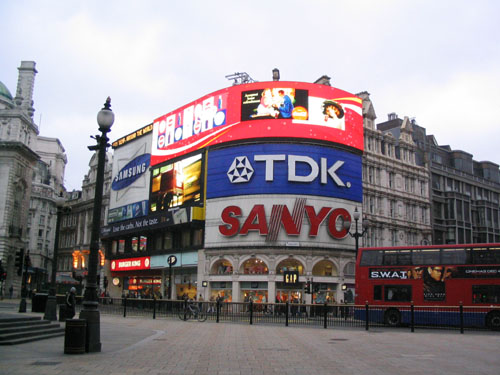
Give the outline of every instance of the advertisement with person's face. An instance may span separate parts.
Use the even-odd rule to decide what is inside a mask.
[[[283,138],[310,139],[340,144],[363,151],[363,130],[362,99],[345,91],[328,86],[301,82],[289,82],[279,81],[238,85],[214,92],[160,117],[153,121],[153,142],[151,152],[151,165],[154,166],[174,158],[212,146],[224,143],[250,139]]]

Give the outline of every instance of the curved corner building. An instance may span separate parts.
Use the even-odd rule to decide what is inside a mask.
[[[108,223],[102,236],[108,245],[113,295],[126,294],[147,296],[156,293],[168,298],[169,286],[172,299],[186,295],[207,300],[220,296],[226,301],[282,302],[294,300],[309,303],[353,301],[355,244],[344,224],[349,221],[356,207],[360,210],[362,199],[362,178],[363,126],[361,99],[352,94],[329,86],[297,82],[274,81],[237,85],[214,92],[158,118],[151,124],[115,142],[113,180]],[[304,293],[307,282],[312,286],[313,295]]]

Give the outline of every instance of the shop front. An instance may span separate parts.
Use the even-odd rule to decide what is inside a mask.
[[[265,303],[269,302],[268,293],[268,282],[240,282],[240,301],[246,302],[261,303]]]
[[[232,282],[210,282],[210,294],[209,301],[216,301],[218,297],[221,302],[232,302],[233,299],[232,294]]]

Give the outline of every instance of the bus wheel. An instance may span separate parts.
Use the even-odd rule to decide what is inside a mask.
[[[489,313],[488,314],[486,317],[486,323],[487,327],[493,330],[500,330],[500,312],[498,311],[494,311]]]
[[[396,309],[389,309],[385,312],[384,319],[385,323],[389,326],[394,327],[399,326],[401,323],[401,316],[400,312]]]

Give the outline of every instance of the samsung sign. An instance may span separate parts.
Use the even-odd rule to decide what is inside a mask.
[[[362,202],[362,179],[361,156],[331,148],[318,146],[290,144],[261,144],[229,148],[208,152],[207,199],[229,196],[257,194],[290,194],[311,195],[332,197]]]
[[[148,168],[150,164],[150,160],[151,154],[147,153],[149,154],[144,154],[137,157],[124,166],[117,174],[113,179],[112,185],[112,189],[116,191],[126,188],[147,172]]]

